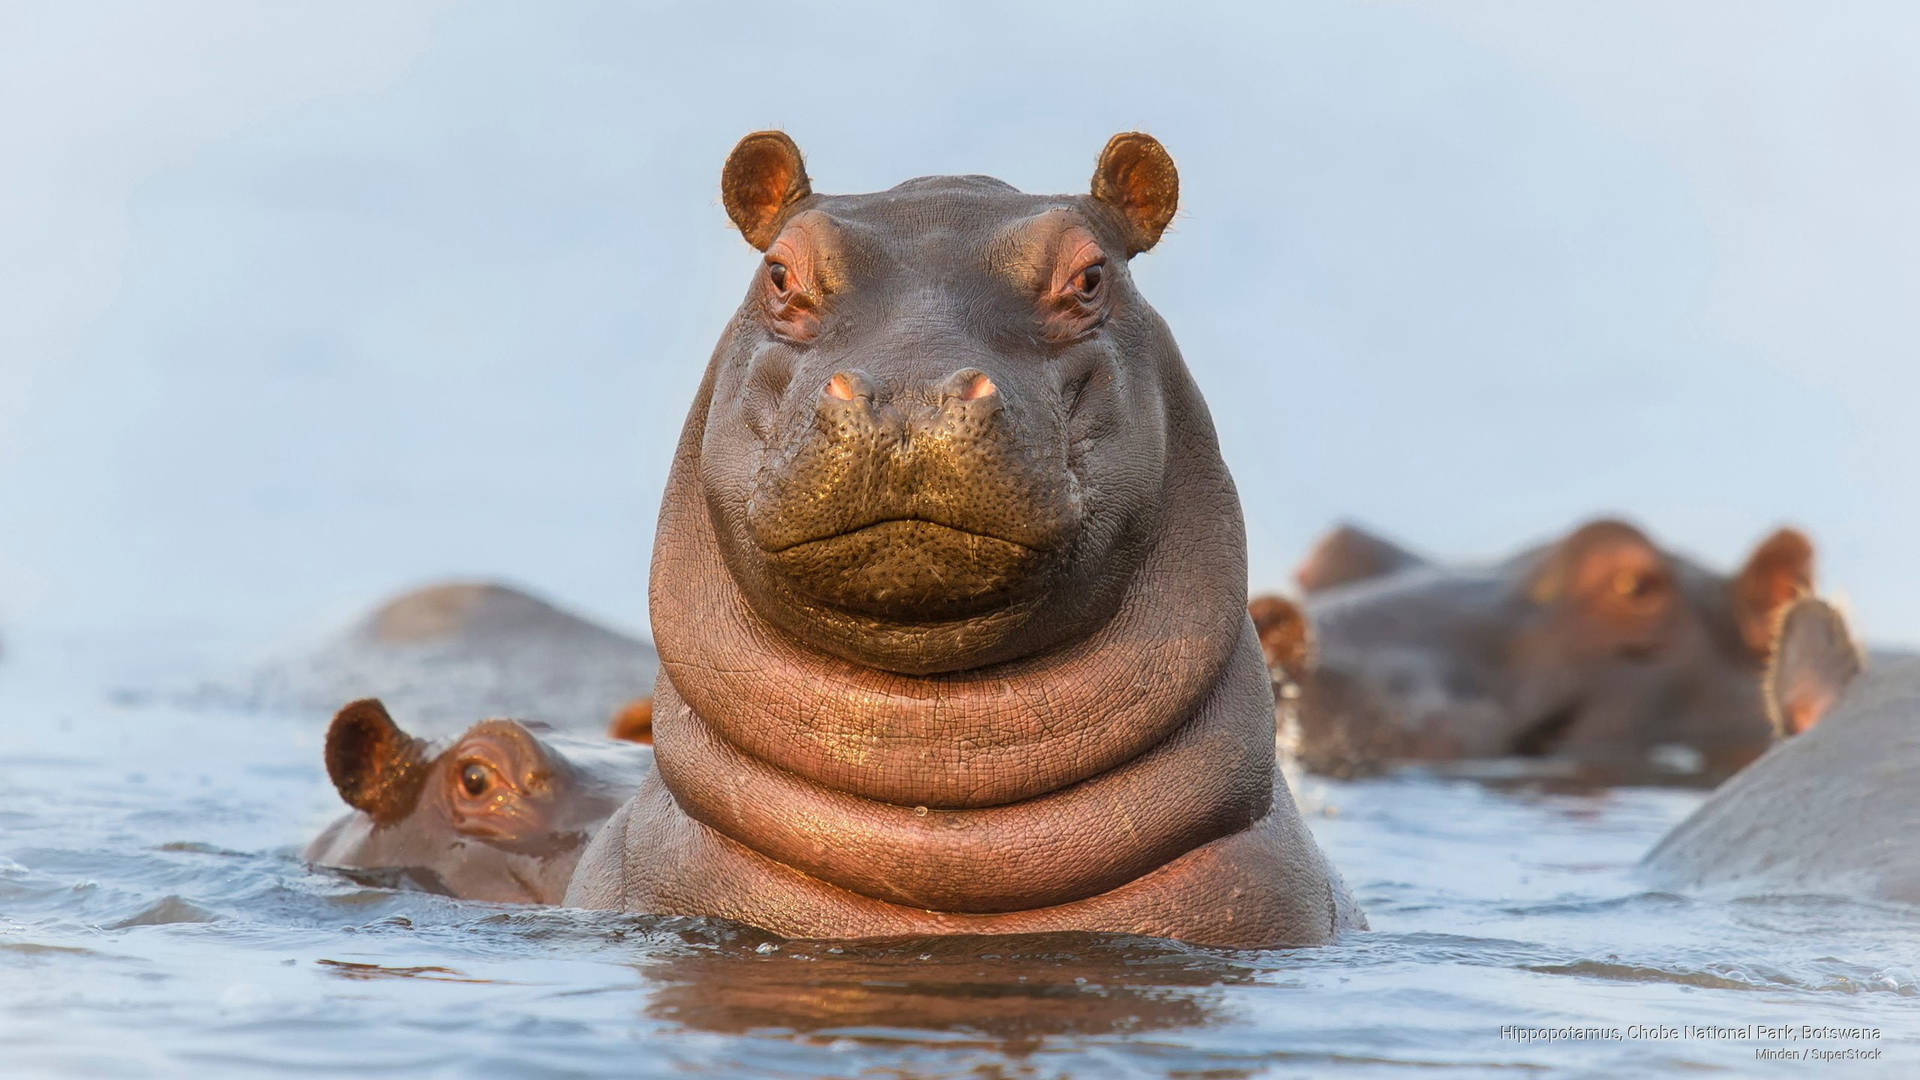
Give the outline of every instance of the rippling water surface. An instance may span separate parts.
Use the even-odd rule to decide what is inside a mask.
[[[1806,1064],[1756,1061],[1756,1047],[1879,1052],[1878,1060],[1835,1062],[1843,1075],[1913,1075],[1920,1066],[1920,933],[1912,911],[1815,897],[1701,898],[1648,892],[1631,877],[1632,863],[1701,796],[1646,788],[1572,796],[1425,777],[1301,785],[1315,831],[1365,903],[1375,929],[1323,949],[1234,953],[1139,939],[1074,935],[846,944],[781,942],[736,925],[451,901],[303,865],[299,846],[339,808],[319,759],[323,716],[262,714],[125,692],[219,651],[101,641],[20,644],[0,664],[0,1073],[73,1075],[317,1073],[520,1076],[592,1071],[671,1076],[1054,1077],[1337,1075],[1641,1074],[1657,1071],[1774,1075]],[[1502,1037],[1502,1026],[1640,1028],[1755,1025],[1878,1027],[1878,1039],[1652,1038],[1527,1042]]]

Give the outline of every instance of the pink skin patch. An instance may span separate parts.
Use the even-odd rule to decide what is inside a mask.
[[[963,389],[960,395],[960,401],[973,401],[988,397],[996,393],[997,389],[991,379],[985,373],[976,373]]]

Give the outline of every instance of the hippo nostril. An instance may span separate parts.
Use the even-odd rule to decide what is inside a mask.
[[[854,399],[856,394],[852,379],[844,372],[834,374],[828,381],[824,392],[829,396],[842,401],[850,401]]]
[[[943,402],[973,402],[994,398],[998,393],[998,388],[992,379],[977,368],[968,367],[952,372],[937,386],[936,391]]]

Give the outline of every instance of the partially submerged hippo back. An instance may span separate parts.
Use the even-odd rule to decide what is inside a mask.
[[[1387,541],[1346,526],[1324,539],[1298,571],[1317,642],[1316,659],[1302,688],[1300,751],[1307,767],[1341,774],[1397,762],[1520,757],[1560,763],[1591,779],[1615,781],[1686,777],[1710,782],[1730,774],[1764,751],[1773,735],[1757,690],[1777,613],[1812,584],[1812,546],[1797,532],[1783,529],[1765,540],[1731,579],[1658,547],[1639,530],[1622,522],[1601,519],[1559,540],[1485,567],[1438,567]]]
[[[490,582],[454,582],[414,589],[385,602],[318,647],[271,663],[255,676],[252,696],[262,704],[301,711],[328,709],[349,698],[377,696],[430,732],[445,733],[465,726],[476,715],[533,717],[581,733],[602,731],[621,706],[650,687],[658,666],[650,645],[589,622],[518,589]]]
[[[1767,680],[1770,707],[1793,735],[1723,785],[1648,854],[1642,874],[1658,886],[1676,889],[1702,887],[1749,895],[1812,893],[1868,897],[1920,905],[1920,736],[1920,659],[1906,657],[1862,669],[1862,661],[1838,614],[1820,600],[1808,599],[1797,604],[1783,625],[1780,652]]]
[[[330,726],[325,747],[327,769],[342,797],[354,810],[328,827],[306,850],[307,861],[332,867],[403,870],[425,887],[466,899],[557,904],[588,839],[634,789],[650,761],[650,751],[625,743],[573,739],[510,720],[483,720],[438,750],[398,728],[379,700],[361,700],[342,708]]]
[[[714,355],[678,447],[657,534],[650,599],[663,668],[652,703],[657,769],[583,857],[568,903],[646,912],[730,917],[791,936],[851,937],[944,932],[1125,931],[1237,946],[1319,942],[1360,919],[1297,816],[1274,762],[1272,697],[1245,606],[1245,533],[1207,412],[1165,325],[1133,287],[1126,261],[1154,244],[1173,212],[1177,181],[1166,151],[1144,134],[1115,136],[1100,159],[1090,196],[1032,196],[985,177],[925,177],[873,195],[828,197],[811,193],[796,147],[779,132],[743,139],[726,166],[722,194],[733,221],[766,258]]]

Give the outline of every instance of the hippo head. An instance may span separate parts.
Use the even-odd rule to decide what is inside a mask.
[[[1841,612],[1825,601],[1809,596],[1795,601],[1780,620],[1763,686],[1767,710],[1777,735],[1784,738],[1804,733],[1831,711],[1853,681],[1865,670],[1866,662]]]
[[[495,901],[558,903],[589,834],[616,809],[624,792],[605,785],[547,745],[523,724],[510,720],[483,720],[437,753],[398,727],[378,700],[351,702],[334,717],[325,744],[326,767],[343,800],[357,811],[329,827],[307,851],[310,862],[353,868],[401,868],[426,872],[434,886],[458,897]]]
[[[1520,756],[1569,760],[1607,778],[1680,774],[1712,779],[1737,769],[1765,749],[1771,736],[1757,678],[1771,651],[1773,629],[1782,609],[1812,584],[1812,546],[1797,532],[1781,529],[1762,542],[1742,569],[1730,579],[1662,550],[1634,526],[1601,519],[1492,567],[1439,568],[1386,541],[1347,527],[1320,543],[1296,576],[1308,590],[1319,650],[1302,706],[1303,723],[1340,746],[1336,757],[1440,759]]]
[[[1030,196],[988,177],[924,177],[876,194],[832,196],[812,192],[796,145],[782,132],[748,135],[733,151],[722,174],[723,202],[743,236],[766,254],[718,347],[699,476],[726,566],[754,611],[777,627],[852,662],[910,675],[958,670],[1031,654],[1100,623],[1115,610],[1156,525],[1168,444],[1156,364],[1175,349],[1166,326],[1133,286],[1127,260],[1153,246],[1173,214],[1178,184],[1172,161],[1157,141],[1138,133],[1109,141],[1086,195]]]

